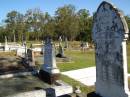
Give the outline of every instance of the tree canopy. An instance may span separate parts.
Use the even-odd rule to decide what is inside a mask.
[[[40,40],[40,41],[44,39],[44,37],[49,36],[50,36],[55,40],[57,40],[59,36],[62,36],[63,39],[68,38],[69,40],[73,40],[84,41],[92,42],[91,35],[93,18],[94,17],[90,16],[89,10],[85,9],[82,9],[76,10],[75,6],[71,5],[64,5],[64,6],[57,8],[56,12],[55,10],[55,15],[51,16],[48,12],[44,12],[40,9],[39,8],[31,9],[27,10],[25,14],[23,14],[17,11],[13,10],[11,12],[7,13],[6,19],[4,20],[4,24],[6,25],[0,26],[0,42],[2,42],[4,41],[4,37],[7,36],[8,41],[22,41],[23,39],[28,41],[33,40]],[[130,28],[130,16],[125,16],[126,20],[128,24],[129,30]]]

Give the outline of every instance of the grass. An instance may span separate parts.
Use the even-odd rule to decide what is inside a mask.
[[[13,51],[9,52],[0,52],[0,57],[12,56],[16,56],[16,51]]]
[[[68,55],[71,59],[72,57],[72,62],[70,63],[57,63],[58,66],[62,72],[65,71],[73,70],[78,69],[85,68],[93,66],[95,66],[95,56],[94,51],[88,51],[84,52],[78,51],[73,51],[68,50],[64,52],[66,53],[65,54],[68,58]]]
[[[18,76],[20,77],[15,77],[7,79],[1,79],[0,84],[1,89],[0,93],[0,97],[3,97],[16,94],[16,93],[20,93],[30,91],[45,88],[43,89],[48,88],[51,86],[47,84],[42,81],[40,81],[37,77],[31,76]]]
[[[93,51],[88,51],[84,53],[83,53],[80,51],[73,51],[67,50],[69,51],[65,51],[66,56],[69,56],[73,58],[71,59],[75,62],[73,63],[58,63],[58,66],[62,72],[65,71],[77,69],[84,68],[92,66],[95,66],[95,52]],[[68,83],[74,87],[76,86],[80,86],[81,87],[81,91],[87,93],[89,93],[95,91],[95,87],[94,86],[90,87],[88,87],[82,84],[81,83],[70,78],[68,76],[62,75],[61,78],[62,80]],[[130,74],[130,43],[128,43],[127,48],[127,53],[128,67],[128,71]],[[129,78],[129,82],[130,83],[130,80]],[[130,84],[129,83],[129,86],[130,86]]]
[[[84,52],[78,51],[66,50],[65,53],[66,56],[72,58],[72,63],[57,63],[57,65],[60,69],[61,72],[72,70],[78,69],[85,68],[93,66],[95,66],[95,54],[94,50],[90,50],[83,53]],[[82,91],[82,92],[89,93],[95,91],[95,87],[94,86],[90,87],[88,87],[81,83],[72,79],[67,76],[63,75],[61,75],[61,79],[74,87],[76,86],[80,86]],[[128,69],[129,74],[130,72],[130,43],[128,43],[127,48],[127,53]],[[79,47],[79,43],[77,42],[73,42],[75,43],[71,43],[72,47]],[[29,45],[31,43],[30,41]],[[3,55],[2,53],[1,55]],[[8,53],[7,54],[8,56]],[[10,56],[10,53],[9,54]],[[129,81],[130,83],[130,80]]]
[[[128,73],[130,73],[130,41],[127,45],[127,55],[128,67]]]
[[[95,66],[95,54],[94,50],[89,50],[85,52],[77,51],[66,50],[65,53],[66,56],[72,58],[72,62],[70,63],[57,63],[57,65],[60,69],[62,72],[72,70],[78,69],[85,68],[93,66]],[[127,45],[127,55],[128,67],[128,71],[130,74],[130,41]]]
[[[71,57],[73,62],[71,63],[58,63],[57,66],[59,67],[61,72],[72,70],[78,69],[85,68],[93,66],[95,66],[95,52],[93,51],[88,51],[84,52],[78,51],[73,51],[67,50],[66,52],[65,50],[65,55]],[[71,85],[72,85],[73,88],[77,87],[75,86],[80,86],[80,88],[82,92],[87,94],[88,93],[95,91],[95,87],[93,86],[89,87],[81,83],[80,82],[73,79],[67,76],[63,75],[61,75],[61,79],[65,82]]]
[[[81,91],[84,93],[89,93],[95,91],[95,87],[93,86],[89,87],[83,84],[78,81],[74,80],[73,79],[68,77],[69,76],[61,75],[61,79],[65,82],[71,85],[72,85],[73,88],[77,87],[75,86],[80,86]]]

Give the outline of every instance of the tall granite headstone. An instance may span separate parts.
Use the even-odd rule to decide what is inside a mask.
[[[43,63],[42,70],[41,68],[39,75],[40,73],[40,78],[44,79],[42,80],[50,84],[56,83],[54,82],[57,80],[58,80],[60,73],[60,72],[57,66],[56,65],[55,52],[55,48],[53,43],[52,43],[50,38],[47,38],[45,42],[44,51],[44,65]]]
[[[93,32],[92,36],[95,44],[96,68],[96,93],[102,96],[103,97],[130,97],[129,94],[128,84],[127,67],[127,62],[126,41],[128,37],[128,29],[127,24],[123,15],[122,14],[116,7],[109,3],[105,1],[101,3],[94,17]]]

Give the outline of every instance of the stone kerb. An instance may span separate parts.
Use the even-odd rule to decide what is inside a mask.
[[[14,95],[6,96],[9,97],[46,97],[46,91],[42,90],[37,90],[33,91],[25,92]]]
[[[127,66],[126,45],[126,41],[128,37],[128,28],[125,20],[123,15],[116,7],[109,3],[105,1],[101,3],[94,17],[93,30],[92,36],[95,44],[96,70],[96,93],[104,97],[130,97],[128,94],[129,92],[128,85]]]

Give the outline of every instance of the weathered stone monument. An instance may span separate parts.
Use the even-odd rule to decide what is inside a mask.
[[[26,55],[27,59],[27,62],[30,67],[35,67],[35,63],[34,52],[32,49],[27,49],[27,57]]]
[[[56,83],[54,82],[57,80],[58,80],[60,73],[60,72],[56,65],[55,52],[55,48],[53,44],[54,43],[52,43],[50,38],[48,38],[45,40],[44,53],[44,63],[42,67],[42,70],[41,68],[39,75],[40,73],[40,78],[44,79],[42,80],[50,84]]]
[[[65,43],[64,48],[68,48],[69,47],[68,42],[67,36],[65,39]]]
[[[128,83],[127,66],[127,62],[126,41],[128,37],[128,28],[124,17],[122,14],[116,7],[105,1],[101,3],[101,4],[97,10],[97,11],[94,17],[93,32],[93,39],[95,44],[96,58],[96,93],[102,96],[103,97],[130,97],[129,94]]]
[[[5,35],[5,40],[4,51],[9,51],[8,42],[7,41],[7,37]]]
[[[60,35],[59,39],[59,43],[58,54],[57,53],[56,57],[63,58],[64,56],[64,50],[62,46],[62,39]]]

